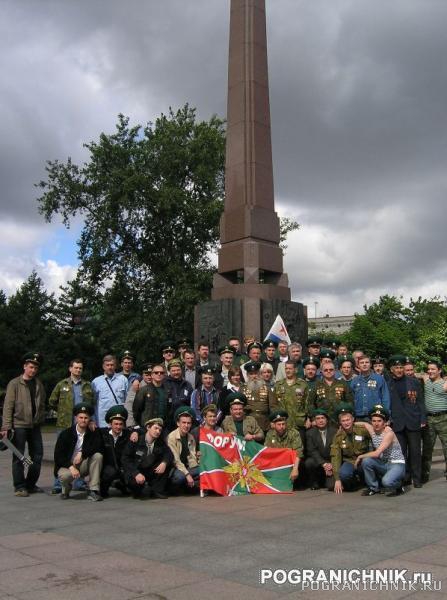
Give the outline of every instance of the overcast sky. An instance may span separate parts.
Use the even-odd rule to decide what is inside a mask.
[[[447,1],[441,0],[266,0],[267,10],[270,92],[276,205],[280,215],[294,216],[302,228],[290,236],[285,262],[294,300],[308,304],[310,316],[327,314],[344,315],[362,311],[363,304],[372,302],[385,293],[411,297],[446,295],[447,101]],[[112,133],[120,111],[130,117],[132,124],[149,122],[161,113],[189,102],[206,120],[214,113],[225,117],[230,0],[1,0],[0,40],[1,52],[0,103],[2,117],[0,143],[0,288],[10,295],[36,267],[49,290],[55,290],[76,272],[76,242],[80,224],[67,231],[57,223],[45,224],[37,212],[35,183],[43,177],[46,159],[83,161],[82,143],[97,139],[100,132]]]

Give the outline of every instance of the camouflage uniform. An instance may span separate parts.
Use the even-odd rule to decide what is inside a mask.
[[[288,448],[292,449],[296,451],[299,458],[303,458],[303,447],[301,437],[298,432],[294,429],[287,428],[283,436],[279,436],[277,432],[272,429],[267,433],[264,445],[268,447],[275,448]]]
[[[287,412],[289,416],[288,421],[289,428],[303,429],[305,426],[305,422],[309,415],[308,392],[308,385],[304,380],[297,378],[293,384],[289,385],[286,380],[281,380],[275,384],[274,392],[276,397],[277,404]]]
[[[315,385],[314,389],[311,390],[309,394],[309,404],[312,409],[319,409],[323,408],[327,411],[329,420],[333,424],[338,425],[338,418],[335,411],[337,405],[343,402],[353,405],[353,393],[348,383],[342,380],[336,380],[330,385],[326,384],[323,380],[318,380]]]
[[[74,398],[72,388],[72,379],[68,377],[57,383],[51,394],[49,401],[49,406],[57,412],[57,421],[56,425],[58,429],[65,429],[69,427],[73,424],[73,414]],[[94,406],[95,401],[90,382],[81,379],[81,402]]]
[[[241,386],[241,392],[247,397],[247,403],[245,407],[246,413],[254,417],[261,428],[264,432],[268,431],[270,428],[269,414],[275,407],[277,403],[274,392],[265,384],[257,391],[250,391],[246,385]]]
[[[344,478],[343,466],[346,462],[353,466],[349,471],[347,480],[351,479],[355,473],[354,464],[358,456],[369,452],[370,442],[370,436],[368,431],[362,424],[354,423],[353,425],[352,432],[347,432],[343,430],[338,431],[334,437],[331,448],[331,463],[333,468],[334,480],[341,480],[344,486],[349,482]],[[361,468],[358,468],[358,474],[361,474]]]

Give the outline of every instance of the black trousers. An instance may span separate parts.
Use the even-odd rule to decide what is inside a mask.
[[[41,469],[41,465],[43,457],[43,444],[40,426],[36,426],[32,428],[15,428],[12,442],[23,455],[28,444],[28,452],[30,457],[34,464],[29,467],[25,478],[25,468],[21,461],[14,455],[12,459],[12,472],[15,491],[22,489],[32,490],[35,486],[39,478]]]
[[[334,476],[327,477],[324,470],[322,466],[319,465],[315,459],[311,457],[307,457],[304,462],[305,471],[307,476],[307,481],[310,486],[312,486],[316,484],[329,490],[333,490],[334,486]],[[330,460],[326,461],[330,463]]]
[[[421,430],[411,431],[405,428],[401,431],[395,433],[401,446],[402,451],[406,461],[407,478],[411,477],[413,484],[421,484],[421,465],[422,461],[421,444]]]
[[[159,474],[155,473],[155,468],[159,465],[154,465],[146,468],[141,468],[140,472],[145,476],[146,480],[145,484],[141,485],[137,483],[134,476],[126,476],[125,481],[126,484],[133,494],[137,496],[142,494],[146,486],[151,490],[158,493],[164,494],[166,487],[170,470],[168,466],[163,474]]]
[[[125,485],[124,475],[121,470],[117,468],[113,465],[104,465],[102,470],[101,475],[100,485],[101,495],[107,494],[110,487],[115,480],[119,480]]]

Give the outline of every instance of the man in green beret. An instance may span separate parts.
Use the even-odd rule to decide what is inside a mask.
[[[325,408],[314,408],[311,412],[312,421],[314,426],[306,431],[306,450],[305,469],[311,490],[318,490],[322,485],[332,492],[334,485],[333,470],[331,462],[331,446],[337,430],[335,426],[329,423],[328,413]]]
[[[23,463],[13,453],[12,460],[12,472],[15,497],[28,497],[30,493],[42,492],[36,485],[40,475],[43,452],[43,444],[41,432],[41,426],[45,418],[45,402],[46,396],[44,386],[37,377],[42,358],[39,353],[32,352],[25,355],[23,359],[23,373],[9,382],[7,388],[3,408],[3,415],[0,439],[12,434],[12,442],[23,455],[27,444],[28,452],[33,463],[28,469],[26,476]]]
[[[247,399],[244,393],[238,392],[233,392],[227,396],[227,402],[230,408],[230,415],[226,416],[222,423],[223,430],[227,433],[232,433],[243,438],[248,441],[253,441],[262,442],[264,439],[264,433],[253,416],[245,415],[244,408],[247,403]]]
[[[247,401],[245,408],[245,412],[255,418],[258,424],[265,434],[270,428],[269,414],[274,407],[277,404],[274,392],[267,386],[264,380],[260,378],[259,374],[262,363],[251,361],[245,365],[247,376],[247,382],[241,386],[241,392],[245,394]]]
[[[380,492],[380,487],[388,490],[386,496],[397,496],[404,492],[402,482],[405,476],[405,459],[399,441],[391,428],[386,426],[390,416],[389,411],[383,406],[379,404],[374,406],[369,412],[371,423],[364,423],[371,437],[373,450],[359,455],[355,463],[356,468],[360,465],[363,471],[367,489],[362,492],[362,496],[372,496]]]
[[[109,487],[115,482],[114,487],[118,489],[124,494],[127,492],[122,465],[122,457],[123,451],[130,439],[134,443],[138,438],[138,433],[131,431],[125,427],[128,416],[127,409],[121,405],[116,405],[108,410],[104,418],[109,426],[99,428],[102,443],[101,450],[103,457],[103,465],[101,474],[100,489],[100,493],[103,498],[109,497]]]
[[[74,479],[89,477],[89,486],[88,499],[96,502],[103,499],[100,494],[100,477],[103,461],[103,457],[101,452],[102,442],[98,429],[90,430],[89,424],[95,410],[93,406],[85,403],[79,403],[72,409],[76,424],[63,430],[57,439],[54,454],[54,474],[61,482],[62,488],[61,499],[68,500]]]
[[[324,408],[327,412],[331,424],[337,425],[338,419],[335,411],[337,405],[342,402],[350,404],[353,404],[353,394],[349,384],[345,381],[335,379],[336,370],[333,362],[321,360],[321,371],[322,379],[317,381],[314,388],[309,395],[309,404],[311,409],[320,408]]]
[[[360,467],[356,467],[355,464],[357,457],[368,452],[371,439],[368,431],[363,424],[354,422],[353,407],[351,404],[342,403],[337,408],[336,414],[338,415],[340,430],[335,434],[331,448],[331,460],[335,483],[334,486],[334,492],[340,494],[345,490],[349,491],[353,490],[358,486],[362,479],[363,473]]]
[[[170,467],[173,460],[172,454],[162,435],[164,422],[161,418],[154,417],[147,420],[145,424],[145,430],[140,430],[136,440],[132,437],[124,448],[122,456],[123,474],[126,485],[131,491],[135,499],[144,499],[152,496],[158,499],[167,499],[166,490]]]
[[[174,418],[178,427],[168,435],[167,442],[173,456],[174,470],[171,476],[171,487],[175,493],[185,486],[190,490],[199,488],[200,469],[196,452],[196,443],[191,431],[194,418],[194,412],[190,406],[183,405],[177,408],[175,412]]]
[[[290,478],[294,482],[298,477],[300,460],[303,456],[303,447],[300,435],[295,429],[288,428],[288,415],[287,411],[281,409],[277,409],[270,412],[269,419],[272,427],[268,432],[265,439],[264,445],[273,448],[289,448],[296,451],[297,457],[291,471]]]
[[[300,432],[302,442],[304,448],[305,442],[305,430],[311,426],[309,415],[309,405],[308,400],[309,392],[307,383],[296,375],[295,363],[292,361],[287,361],[284,366],[285,372],[285,379],[276,382],[274,390],[278,407],[286,410],[289,416],[288,422],[288,426],[295,429]]]

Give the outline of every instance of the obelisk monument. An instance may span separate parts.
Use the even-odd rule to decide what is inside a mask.
[[[279,245],[280,235],[279,220],[274,207],[274,198],[267,51],[265,0],[231,0],[228,82],[225,192],[225,203],[220,225],[221,246],[218,257],[218,272],[214,277],[211,301],[196,306],[195,341],[206,340],[213,349],[226,342],[229,336],[252,335],[262,340],[278,313],[283,317],[294,341],[307,337],[307,310],[301,303],[292,302],[287,275],[283,273],[283,254]]]

